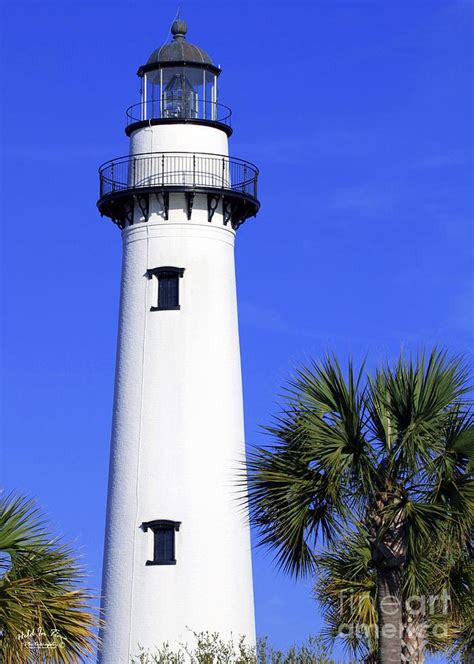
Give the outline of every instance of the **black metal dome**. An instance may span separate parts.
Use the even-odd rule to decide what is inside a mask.
[[[187,41],[185,36],[187,32],[187,24],[182,19],[176,19],[171,26],[171,32],[174,40],[158,48],[152,53],[147,62],[148,65],[170,62],[190,62],[213,65],[212,59],[203,49]]]

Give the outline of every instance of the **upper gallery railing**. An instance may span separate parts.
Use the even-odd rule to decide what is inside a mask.
[[[129,107],[126,112],[127,118],[127,126],[139,122],[150,120],[161,120],[186,119],[213,122],[223,124],[230,128],[232,111],[228,107],[218,103],[197,99],[190,102],[175,100],[152,100],[135,104]]]
[[[257,199],[257,187],[258,169],[252,164],[243,160],[219,155],[204,153],[172,152],[155,152],[122,157],[106,162],[99,168],[100,182],[100,198],[115,193],[142,188],[201,189],[221,190]]]

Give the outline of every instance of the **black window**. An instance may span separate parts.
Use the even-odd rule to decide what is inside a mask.
[[[157,528],[154,532],[154,563],[165,562],[175,562],[174,529],[169,527],[165,528]]]
[[[146,532],[149,528],[153,533],[153,560],[146,560],[146,565],[172,565],[176,564],[175,551],[175,532],[179,530],[180,522],[176,522],[168,520],[156,520],[149,522],[143,523],[141,527]]]
[[[158,278],[159,283],[158,288],[158,309],[167,309],[179,307],[179,286],[178,281],[179,277],[176,275],[163,275]]]
[[[179,296],[179,279],[183,276],[184,268],[169,267],[163,267],[155,268],[147,271],[147,275],[150,279],[154,277],[158,280],[157,299],[157,305],[151,307],[151,311],[166,310],[175,310],[180,309]]]

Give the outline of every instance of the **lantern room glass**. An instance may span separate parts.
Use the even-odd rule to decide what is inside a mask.
[[[142,120],[153,119],[167,119],[180,118],[217,121],[217,75],[209,70],[199,67],[183,66],[160,67],[143,74],[141,92]]]

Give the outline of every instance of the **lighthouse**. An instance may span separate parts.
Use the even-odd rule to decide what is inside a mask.
[[[204,50],[186,40],[187,24],[179,19],[172,24],[170,42],[155,50],[137,72],[141,82],[141,99],[127,110],[128,155],[108,161],[100,167],[99,213],[112,219],[121,232],[123,248],[119,325],[102,592],[104,625],[99,660],[103,664],[127,664],[140,647],[153,648],[167,642],[173,647],[192,641],[190,630],[217,632],[224,638],[244,636],[251,645],[255,638],[249,523],[241,507],[236,479],[245,454],[234,253],[235,233],[244,221],[258,212],[257,168],[245,160],[229,156],[228,141],[232,133],[230,109],[218,102],[218,79],[221,72]]]

